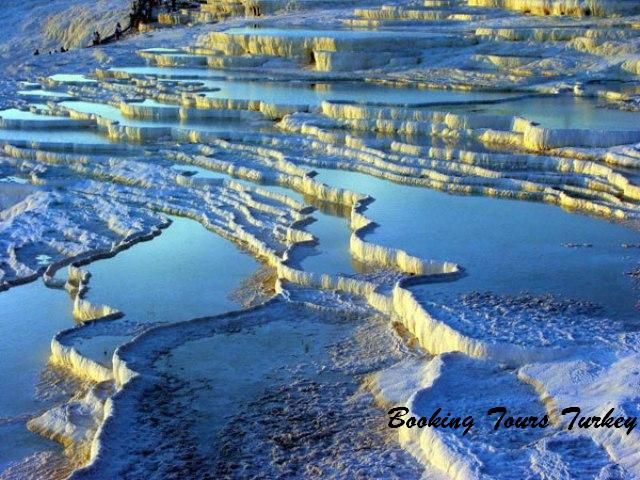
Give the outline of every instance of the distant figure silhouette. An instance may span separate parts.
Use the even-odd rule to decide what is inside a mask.
[[[118,41],[120,38],[122,34],[122,28],[120,23],[118,22],[116,25],[114,36],[115,36],[115,40]]]
[[[39,49],[35,49],[33,53],[34,56],[36,56],[40,55]]]
[[[93,37],[93,45],[99,45],[101,42],[101,37],[99,32],[97,31],[95,31]]]

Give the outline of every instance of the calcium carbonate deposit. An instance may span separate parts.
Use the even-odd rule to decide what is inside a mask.
[[[153,20],[127,32],[123,39],[86,48],[96,30],[107,39],[118,21],[128,26],[128,2],[28,1],[1,7],[7,19],[0,41],[0,479],[371,478],[485,479],[494,478],[640,478],[640,431],[627,422],[624,428],[606,428],[583,421],[578,429],[561,410],[578,406],[583,417],[601,416],[609,410],[628,420],[640,414],[640,293],[640,3],[633,0],[399,0],[391,3],[338,0],[212,0],[153,11]],[[389,428],[389,409],[399,407],[410,417],[474,416],[473,428]],[[514,415],[548,419],[545,428],[495,428],[486,411],[498,405]]]

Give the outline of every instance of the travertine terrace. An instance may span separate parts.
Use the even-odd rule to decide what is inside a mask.
[[[375,362],[350,352],[349,361],[311,349],[311,364],[335,369],[350,387],[364,384],[368,408],[401,404],[424,416],[444,397],[452,408],[483,411],[495,403],[533,409],[552,418],[553,428],[529,438],[510,433],[466,437],[432,430],[405,430],[392,440],[412,455],[402,459],[404,476],[429,475],[446,478],[514,478],[498,464],[510,463],[520,477],[638,478],[638,436],[589,429],[581,436],[564,430],[557,406],[580,402],[589,413],[610,404],[630,414],[636,411],[640,392],[631,372],[638,370],[638,330],[616,320],[592,328],[597,338],[587,340],[573,324],[576,317],[586,326],[590,312],[578,314],[558,300],[541,299],[534,308],[520,299],[500,304],[506,319],[494,319],[486,297],[461,309],[437,307],[414,286],[457,281],[470,273],[458,259],[426,256],[373,238],[376,226],[367,209],[378,200],[367,192],[322,182],[324,169],[354,172],[397,184],[462,195],[535,202],[607,222],[634,226],[640,213],[640,4],[621,0],[432,0],[397,2],[208,0],[198,8],[160,13],[152,35],[101,48],[82,75],[48,75],[32,65],[0,115],[0,294],[7,295],[33,280],[70,294],[74,322],[51,338],[50,364],[83,384],[73,397],[27,418],[29,429],[64,445],[75,478],[126,478],[125,471],[158,479],[171,474],[204,475],[212,472],[194,469],[184,455],[205,455],[178,442],[153,464],[143,451],[158,449],[173,425],[150,422],[149,409],[176,408],[204,394],[206,381],[183,368],[186,344],[202,364],[224,362],[219,337],[244,345],[248,338],[282,338],[282,356],[294,355],[303,333],[285,334],[301,317],[328,351],[374,322]],[[156,323],[127,318],[127,305],[104,305],[91,299],[91,263],[156,240],[180,216],[229,241],[269,269],[268,292],[249,308],[209,318]],[[324,208],[338,212],[349,231],[348,254],[358,269],[338,273],[306,269],[303,256],[327,240],[307,229]],[[43,467],[34,460],[14,462],[0,478],[39,477]],[[525,327],[512,335],[511,329],[536,307],[550,327]],[[353,461],[364,473],[388,474],[372,454]],[[317,374],[278,358],[272,368],[291,369],[302,384]],[[116,338],[98,359],[87,346],[97,338]],[[157,388],[177,392],[173,400],[146,396]],[[144,435],[146,446],[126,457],[127,446]],[[323,466],[326,475],[341,478],[337,461]],[[199,426],[187,424],[184,442],[194,442]],[[285,477],[293,472],[271,466],[261,474]],[[619,248],[636,261],[637,251],[630,242]],[[483,395],[465,397],[458,380]],[[198,31],[194,41],[181,42],[181,31]],[[210,389],[227,377],[205,376]],[[217,475],[242,478],[217,465]],[[204,402],[213,413],[225,405]],[[255,352],[255,372],[265,368]],[[378,353],[382,345],[394,347],[393,353]],[[406,222],[406,238],[412,237],[412,222]],[[341,320],[327,320],[333,309]],[[224,439],[234,435],[220,426]]]

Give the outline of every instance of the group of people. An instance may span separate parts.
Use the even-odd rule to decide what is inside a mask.
[[[122,26],[119,21],[115,27],[115,29],[112,37],[115,41],[119,41],[122,36],[123,32]],[[96,30],[93,35],[92,42],[92,46],[100,45],[103,41],[100,32]],[[109,36],[108,38],[103,40],[109,40]]]
[[[153,19],[153,12],[154,8],[159,7],[162,2],[167,10],[171,12],[177,11],[177,0],[133,0],[131,7],[131,11],[129,15],[130,20],[130,24],[129,28],[137,29],[141,23],[150,23]],[[104,39],[98,30],[93,32],[91,45],[96,46],[112,39],[119,41],[123,35],[124,31],[119,21],[115,27],[113,35]],[[63,45],[59,50],[60,54],[69,51]],[[39,49],[35,49],[32,55],[41,55]],[[58,50],[51,50],[48,54],[59,53]]]
[[[54,53],[65,53],[69,51],[69,49],[68,49],[63,46],[61,46],[59,50],[51,50],[48,52],[50,56],[51,55]],[[36,48],[33,53],[34,56],[39,56],[40,54],[40,50]]]

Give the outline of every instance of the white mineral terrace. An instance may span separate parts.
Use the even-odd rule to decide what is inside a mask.
[[[435,0],[361,3],[347,0],[207,0],[198,7],[160,13],[156,31],[96,49],[84,72],[47,74],[33,66],[0,113],[0,325],[2,369],[0,373],[0,480],[30,478],[390,478],[640,478],[640,433],[591,428],[569,431],[560,409],[581,404],[584,414],[597,415],[614,406],[619,414],[637,415],[640,398],[637,277],[640,262],[640,3],[630,0]],[[550,415],[550,429],[493,431],[487,423],[465,437],[457,430],[402,429],[383,436],[387,407],[404,405],[416,416],[428,416],[438,407],[479,417],[496,404],[525,415]],[[316,422],[285,424],[295,408]],[[322,415],[333,408],[344,423]],[[200,32],[193,43],[179,32]],[[61,27],[50,36],[74,37]]]

